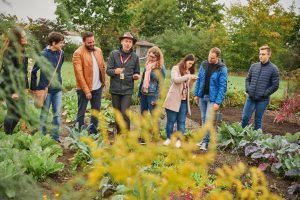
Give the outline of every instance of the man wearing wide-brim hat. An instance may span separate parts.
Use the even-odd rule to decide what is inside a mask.
[[[112,97],[112,101],[113,107],[121,112],[126,123],[127,129],[130,129],[130,121],[128,117],[124,112],[130,107],[131,99],[134,89],[134,80],[138,80],[140,76],[140,70],[139,59],[136,53],[134,53],[132,47],[137,41],[135,37],[129,32],[125,32],[119,39],[121,44],[120,48],[111,52],[108,59],[108,63],[106,72],[109,77],[110,75],[110,92]],[[120,129],[117,124],[117,132],[120,133]]]

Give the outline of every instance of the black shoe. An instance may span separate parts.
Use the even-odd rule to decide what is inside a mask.
[[[142,138],[138,138],[138,140],[141,145],[145,145],[146,143],[144,139]]]

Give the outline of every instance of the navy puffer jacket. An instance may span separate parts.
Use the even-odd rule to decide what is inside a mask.
[[[263,64],[259,62],[254,64],[250,67],[248,75],[246,79],[246,91],[251,99],[256,100],[261,100],[268,99],[272,93],[273,94],[279,87],[279,81],[280,83],[279,75],[279,71],[276,65],[275,65],[269,61],[269,62]]]

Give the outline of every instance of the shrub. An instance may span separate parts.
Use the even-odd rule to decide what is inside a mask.
[[[72,58],[73,54],[75,51],[80,45],[79,45],[72,43],[66,43],[64,46],[64,51],[65,61],[72,61]]]

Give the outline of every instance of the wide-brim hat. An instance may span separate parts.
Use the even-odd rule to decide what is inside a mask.
[[[130,32],[126,32],[123,34],[124,35],[119,38],[120,42],[125,38],[128,38],[133,40],[133,43],[134,45],[137,41],[136,37],[135,39],[134,37]]]

